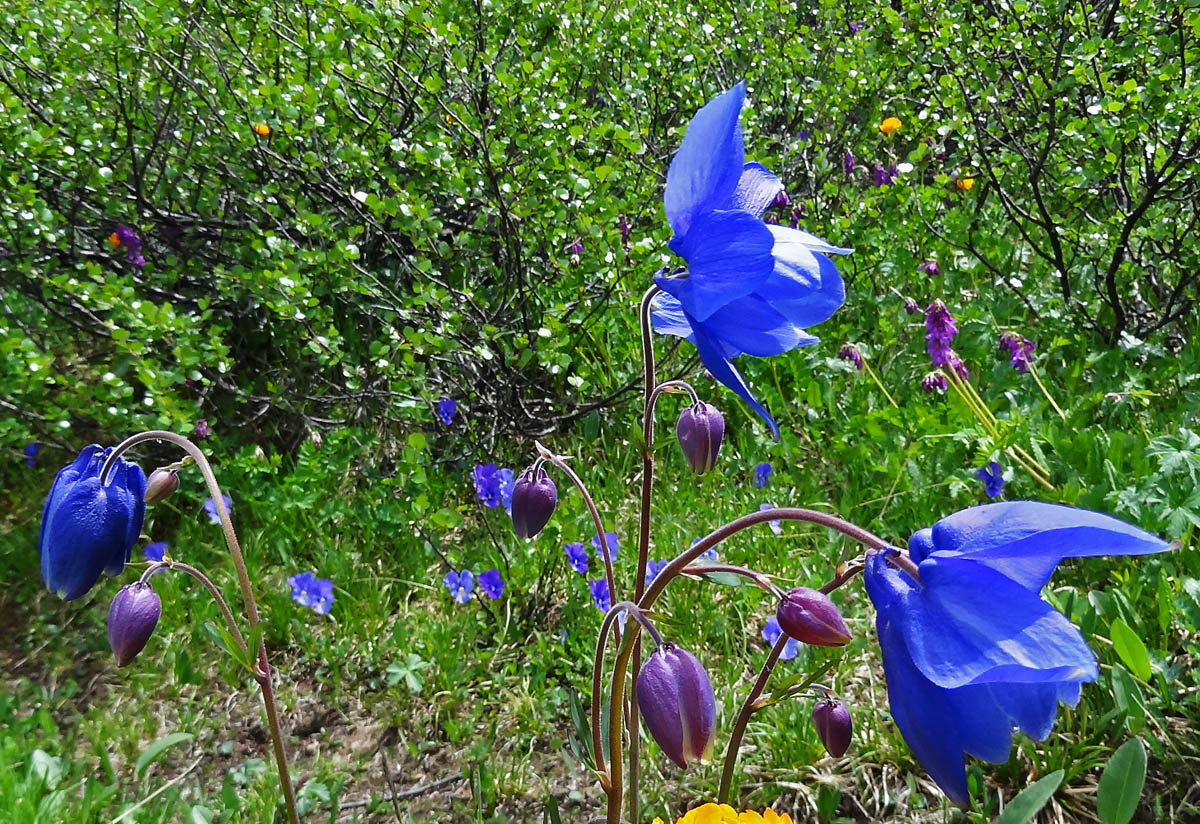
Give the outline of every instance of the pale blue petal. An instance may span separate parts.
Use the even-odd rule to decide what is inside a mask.
[[[692,329],[680,302],[673,296],[664,292],[660,292],[652,298],[650,315],[654,330],[660,334],[665,334],[692,340]]]
[[[727,202],[718,207],[722,209],[744,210],[760,218],[784,187],[780,179],[760,164],[755,162],[747,162],[744,167],[736,189]]]
[[[828,319],[845,300],[845,291],[842,279],[833,262],[824,253],[811,251],[800,245],[779,245],[777,227],[768,226],[777,240],[772,249],[775,262],[772,273],[754,293],[767,300],[795,324],[807,328]]]
[[[690,316],[703,322],[718,309],[736,299],[753,293],[771,274],[775,266],[771,253],[773,238],[766,225],[749,213],[737,211],[715,211],[698,216],[693,229],[682,241],[678,237],[672,240],[672,249],[688,263],[688,274],[679,277],[657,276],[654,281],[665,291],[677,298]]]
[[[817,338],[807,333],[756,294],[732,302],[714,313],[703,325],[709,334],[741,352],[757,357],[769,357],[817,342]]]
[[[723,353],[721,344],[706,333],[702,326],[693,320],[694,340],[702,362],[711,374],[719,381],[746,401],[751,407],[767,424],[773,438],[777,443],[780,439],[780,431],[778,425],[761,404],[756,400],[747,384],[731,361]]]
[[[664,192],[664,208],[674,234],[681,237],[689,233],[697,216],[713,209],[728,200],[736,189],[743,171],[744,151],[739,119],[745,95],[744,82],[708,102],[690,121],[680,146],[669,167]]]

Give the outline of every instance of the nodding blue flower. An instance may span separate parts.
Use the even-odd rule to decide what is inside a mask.
[[[773,646],[783,633],[776,617],[772,615],[767,620],[761,632],[761,636],[768,645]],[[796,639],[789,637],[779,660],[790,660],[796,657],[799,643]]]
[[[660,573],[667,567],[670,562],[669,560],[648,560],[646,566],[646,578],[645,583],[648,587]]]
[[[764,488],[768,485],[770,476],[772,472],[772,465],[768,462],[762,462],[755,466],[755,482],[758,489]]]
[[[443,583],[457,603],[464,604],[469,600],[474,587],[474,574],[467,569],[460,572],[451,571],[444,576]]]
[[[1003,470],[999,463],[992,461],[985,467],[981,468],[976,471],[976,477],[984,483],[986,493],[989,498],[994,498],[1003,494],[1004,485]]]
[[[946,366],[950,368],[959,379],[964,381],[970,379],[970,373],[964,362],[953,349],[949,349],[946,355]]]
[[[891,548],[869,554],[864,575],[866,590],[877,611],[877,625],[892,716],[914,755],[952,801],[964,807],[970,802],[963,758],[968,754],[996,763],[1009,759],[1012,731],[1018,727],[1036,741],[1046,738],[1052,727],[1060,701],[1074,707],[1080,697],[1081,683],[1097,679],[1097,662],[1078,630],[1038,594],[1062,559],[1070,557],[1149,554],[1169,549],[1167,542],[1108,515],[1047,503],[1020,501],[982,505],[957,512],[914,534],[909,540],[909,561],[916,565],[917,578],[890,561],[902,553]]]
[[[576,237],[568,247],[567,251],[571,255],[577,256],[582,254],[584,250],[583,244],[580,238]]]
[[[904,308],[907,314],[912,315],[921,310],[916,300],[910,297],[904,297]]]
[[[436,414],[440,421],[447,426],[451,425],[455,416],[457,408],[456,402],[452,398],[443,397],[438,401]]]
[[[211,523],[220,524],[220,517],[218,512],[218,508],[213,498],[209,497],[204,501],[204,508]],[[232,508],[232,501],[230,496],[222,494],[222,498],[227,511],[231,512]]]
[[[850,252],[802,231],[764,223],[762,217],[784,185],[760,163],[746,163],[739,119],[745,96],[744,82],[705,104],[691,120],[679,149],[669,166],[664,194],[664,209],[673,233],[669,248],[686,262],[688,270],[675,274],[660,273],[654,280],[663,291],[654,297],[651,310],[654,327],[659,333],[686,338],[696,346],[701,361],[714,378],[743,398],[766,422],[775,441],[780,439],[779,426],[756,399],[732,361],[742,353],[764,358],[817,342],[805,329],[826,319],[844,302],[844,285],[829,255]]]
[[[782,534],[781,520],[770,520],[768,524],[773,533],[777,535]],[[776,508],[773,504],[767,503],[762,503],[759,508],[762,511],[772,510]]]
[[[161,562],[164,560],[165,552],[169,549],[169,545],[165,542],[155,542],[147,545],[143,550],[143,555],[146,560],[150,562]]]
[[[288,583],[292,589],[291,597],[294,601],[302,606],[310,607],[319,614],[328,614],[335,599],[333,593],[333,582],[329,579],[317,578],[314,572],[301,572],[288,577]]]
[[[579,542],[573,542],[562,545],[567,556],[570,566],[578,573],[582,575],[587,573],[589,564],[589,556],[583,544]]]
[[[865,23],[861,21],[850,21],[848,25],[850,30],[851,34],[856,34],[864,28]]]
[[[114,463],[106,485],[101,484],[100,469],[112,450],[92,445],[84,448],[73,462],[59,471],[47,497],[43,511],[39,540],[42,578],[47,587],[65,600],[73,600],[87,593],[104,571],[111,576],[121,574],[140,533],[144,517],[145,474],[138,465],[119,457]]]
[[[611,608],[611,595],[606,577],[601,579],[589,580],[588,585],[595,606],[602,612],[607,613]]]
[[[1000,335],[999,342],[999,351],[1001,355],[1007,355],[1010,359],[1010,365],[1022,374],[1026,373],[1032,358],[1035,348],[1034,343],[1024,336],[1014,332],[1005,332]]]
[[[619,547],[618,538],[616,532],[606,531],[604,535],[613,560],[617,559]],[[599,534],[592,537],[591,542],[598,556],[602,559],[603,555],[603,550],[601,540]]]
[[[26,445],[24,449],[24,463],[28,466],[33,467],[35,464],[35,460],[38,453],[42,447],[42,443],[34,441]]]
[[[715,547],[712,547],[700,555],[698,559],[704,559],[713,561],[717,561],[718,559],[717,553]],[[693,547],[701,541],[701,538],[696,538],[691,541],[690,546]]]
[[[927,351],[934,366],[947,366],[952,349],[950,345],[958,332],[954,317],[950,313],[944,302],[940,300],[935,300],[926,307],[925,316]]]
[[[917,270],[923,273],[930,275],[935,276],[940,274],[940,268],[936,260],[932,259],[928,259],[918,265]]]
[[[503,593],[505,587],[505,583],[497,569],[493,568],[479,575],[477,580],[480,587],[491,599],[499,599]]]

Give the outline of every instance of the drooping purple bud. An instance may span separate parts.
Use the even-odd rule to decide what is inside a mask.
[[[787,635],[804,643],[822,646],[841,646],[851,640],[851,634],[839,610],[829,596],[817,590],[805,587],[796,587],[786,594],[778,606],[776,616],[780,626]]]
[[[143,497],[144,503],[153,504],[162,501],[178,489],[180,483],[177,471],[159,468],[151,473],[147,481],[146,490]]]
[[[554,512],[557,501],[556,485],[541,466],[524,471],[515,483],[512,494],[511,513],[515,533],[522,538],[531,538],[537,535],[545,526]]]
[[[904,297],[904,308],[907,314],[911,315],[920,311],[920,307],[917,301],[910,297]]]
[[[713,467],[722,442],[725,425],[723,416],[716,408],[699,401],[684,409],[677,422],[676,430],[678,442],[691,468],[700,476]]]
[[[847,751],[852,735],[852,721],[848,710],[842,701],[830,697],[820,701],[814,709],[812,715],[819,737],[826,751],[833,757],[841,757]]]
[[[651,734],[665,755],[682,769],[695,762],[708,760],[712,749],[715,726],[715,702],[711,681],[699,661],[688,652],[669,643],[660,646],[645,659],[637,683],[637,697],[639,709]]]
[[[131,663],[142,650],[152,634],[161,614],[161,600],[150,585],[139,581],[121,588],[111,603],[108,619],[108,633],[111,647],[118,660],[118,666],[123,667]]]

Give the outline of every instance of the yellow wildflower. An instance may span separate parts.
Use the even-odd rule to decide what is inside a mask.
[[[121,242],[119,237],[116,232],[113,232],[107,239],[114,249],[120,246]]]
[[[253,126],[253,131],[258,135],[262,137],[270,136],[271,128],[266,123],[258,123]]]
[[[890,116],[885,118],[878,128],[883,134],[888,135],[901,128],[902,123],[900,119],[894,116]]]
[[[789,814],[778,814],[769,808],[764,810],[762,814],[752,810],[747,810],[739,814],[730,805],[707,803],[689,811],[683,816],[677,819],[676,824],[794,824]],[[657,817],[652,824],[664,824]]]
[[[764,817],[757,812],[752,810],[747,810],[738,815],[737,820],[738,824],[764,824]]]
[[[765,824],[794,824],[792,819],[788,813],[779,814],[775,813],[772,809],[768,808],[763,811],[763,817]]]
[[[971,177],[964,177],[956,179],[955,183],[957,188],[963,191],[970,191],[974,185],[975,179]]]

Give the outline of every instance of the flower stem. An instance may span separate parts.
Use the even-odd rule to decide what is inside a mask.
[[[129,437],[114,448],[101,469],[100,480],[103,485],[117,458],[135,445],[152,440],[170,442],[180,447],[194,459],[204,478],[218,515],[237,572],[248,622],[253,630],[261,621],[244,558],[216,477],[204,453],[190,440],[173,432],[162,430],[150,430]],[[260,633],[257,652],[257,662],[254,677],[261,690],[271,733],[274,753],[290,824],[299,824],[294,788],[291,782],[273,688],[271,670],[266,654],[265,641]]]
[[[147,582],[152,574],[160,569],[178,570],[187,573],[200,581],[210,593],[222,613],[231,634],[237,643],[246,660],[251,659],[247,644],[238,626],[231,610],[216,585],[199,569],[188,564],[172,560],[152,563],[142,575],[141,582]]]
[[[762,693],[771,674],[790,638],[782,632],[775,642],[740,710],[731,732],[725,755],[717,800],[719,804],[727,803],[731,787],[734,769],[741,742],[751,716],[755,710],[755,702]]]
[[[1031,361],[1028,365],[1028,370],[1044,395],[1062,421],[1066,421],[1066,416],[1063,410],[1048,391],[1040,377],[1033,363]]]
[[[884,386],[875,372],[864,357],[863,362],[864,368],[875,383],[894,408],[899,408],[897,403]]]

